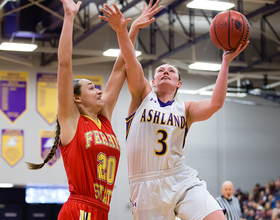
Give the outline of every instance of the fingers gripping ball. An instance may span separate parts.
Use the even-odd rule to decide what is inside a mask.
[[[225,11],[221,12],[215,16],[211,23],[209,33],[210,31],[210,36],[214,44],[218,47],[223,50],[235,50],[240,44],[244,45],[249,40],[251,27],[249,23],[245,16],[239,12],[232,10],[227,10],[229,11]]]

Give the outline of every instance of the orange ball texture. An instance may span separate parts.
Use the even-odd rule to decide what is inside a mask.
[[[233,10],[229,10],[218,13],[214,18],[211,23],[209,33],[210,31],[210,36],[214,44],[218,47],[223,50],[235,50],[240,44],[244,45],[249,40],[251,28],[249,23],[245,16],[241,13]]]

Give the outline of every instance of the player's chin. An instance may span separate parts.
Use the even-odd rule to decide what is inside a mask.
[[[103,107],[104,106],[104,102],[101,98],[100,100],[97,100],[97,105],[99,105]]]
[[[104,104],[99,104],[96,106],[96,110],[99,112],[101,112],[104,108]]]

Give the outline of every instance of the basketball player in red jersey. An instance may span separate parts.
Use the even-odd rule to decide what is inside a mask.
[[[118,167],[120,152],[120,147],[117,139],[114,133],[110,122],[113,110],[125,79],[125,68],[122,56],[117,59],[106,87],[103,97],[101,91],[95,87],[93,83],[86,79],[78,79],[73,81],[72,70],[72,39],[74,18],[78,11],[82,1],[76,3],[72,0],[62,0],[64,11],[64,20],[58,50],[58,74],[57,78],[58,86],[58,122],[55,143],[47,157],[42,164],[34,164],[28,163],[30,169],[39,169],[52,158],[59,145],[68,179],[70,195],[69,199],[63,206],[58,217],[59,220],[104,220],[108,219],[109,207]],[[144,28],[155,20],[151,17],[161,9],[161,7],[157,8],[158,2],[155,6],[144,8],[140,17],[133,22],[130,32],[130,41],[135,42],[139,28]]]

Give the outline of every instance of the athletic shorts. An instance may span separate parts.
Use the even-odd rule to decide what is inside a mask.
[[[173,220],[177,217],[186,220],[201,220],[211,213],[217,210],[222,210],[221,208],[213,196],[207,190],[205,181],[200,180],[197,176],[197,171],[183,164],[181,166],[166,170],[136,175],[129,177],[131,202],[131,206],[134,220]]]
[[[105,205],[100,202],[99,204],[99,201],[95,201],[91,198],[85,196],[77,195],[70,195],[69,199],[67,201],[62,207],[60,211],[57,219],[60,220],[108,220],[108,216],[109,208],[103,206]]]

